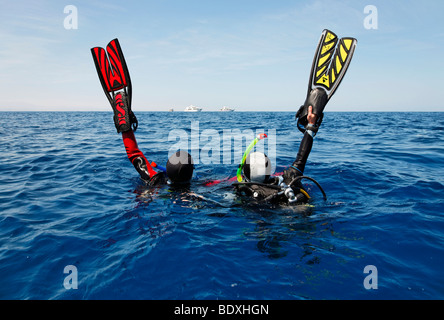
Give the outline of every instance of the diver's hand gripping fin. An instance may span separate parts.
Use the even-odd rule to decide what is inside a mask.
[[[118,133],[131,130],[136,131],[138,124],[137,119],[131,109],[132,93],[132,87],[129,73],[121,47],[117,38],[109,42],[106,49],[99,47],[91,48],[91,52],[100,81],[105,94],[109,101],[114,112],[114,122]]]
[[[304,103],[300,108],[296,114],[297,126],[301,132],[305,132],[306,127],[308,123],[307,119],[308,111],[309,106],[312,106],[312,113],[317,116],[315,126],[318,127],[321,125],[323,118],[323,111],[326,105],[328,100],[326,91],[321,88],[316,88],[311,90],[306,99]]]
[[[356,39],[348,37],[339,39],[332,31],[325,29],[322,33],[315,54],[310,74],[306,100],[296,114],[297,125],[299,130],[304,133],[308,124],[307,120],[308,108],[311,104],[313,108],[313,112],[317,117],[315,127],[319,128],[323,119],[323,111],[327,103],[336,91],[344,76],[352,59],[357,42]]]
[[[132,111],[129,105],[128,98],[125,92],[118,92],[114,97],[112,105],[114,115],[113,119],[118,134],[119,133],[126,132],[130,130],[136,131],[138,126],[138,122],[136,117]]]

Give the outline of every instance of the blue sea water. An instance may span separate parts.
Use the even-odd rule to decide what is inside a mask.
[[[321,184],[328,196],[325,202],[316,186],[305,180],[313,199],[309,205],[274,207],[254,205],[234,193],[228,182],[205,187],[204,181],[234,177],[241,151],[223,147],[223,131],[236,129],[271,132],[269,150],[275,150],[275,172],[280,172],[294,160],[302,135],[295,127],[294,113],[203,112],[199,113],[136,112],[140,125],[136,133],[139,146],[148,159],[164,165],[177,140],[168,139],[174,129],[187,134],[189,150],[197,161],[194,180],[187,190],[173,188],[167,185],[152,189],[146,187],[127,158],[120,135],[115,132],[111,112],[1,112],[0,142],[0,299],[444,299],[443,254],[444,236],[444,113],[327,113],[313,146],[305,172]],[[229,152],[229,164],[213,160]],[[199,142],[191,138],[197,122]],[[64,270],[68,266],[73,266],[76,273]],[[366,266],[373,266],[371,271],[364,272]]]

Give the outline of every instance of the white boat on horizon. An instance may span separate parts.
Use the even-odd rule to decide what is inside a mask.
[[[231,112],[235,111],[235,110],[226,106],[223,106],[220,110],[220,111],[225,112]]]
[[[171,108],[167,111],[172,112],[174,112],[174,110],[175,109]]]
[[[201,112],[202,110],[202,108],[199,108],[193,105],[189,105],[191,106],[186,107],[184,111],[187,112]]]

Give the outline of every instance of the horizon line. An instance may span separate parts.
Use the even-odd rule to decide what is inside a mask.
[[[410,113],[415,112],[440,113],[444,112],[444,110],[383,110],[385,111],[377,110],[338,110],[334,111],[330,110],[325,110],[324,113],[365,113]],[[0,112],[107,112],[105,113],[112,112],[112,110],[48,110],[1,110],[0,108]],[[211,113],[232,113],[218,110],[211,110],[196,112],[188,112],[181,110],[175,111],[153,110],[139,110],[136,112],[141,113],[141,112],[146,113],[156,112],[163,113],[184,113],[188,114]],[[288,113],[297,112],[297,110],[289,111],[280,110],[275,111],[261,110],[236,110],[232,112],[256,112],[278,113],[279,112],[284,113]]]

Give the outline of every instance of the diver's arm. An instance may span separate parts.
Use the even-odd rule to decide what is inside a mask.
[[[310,130],[306,130],[304,134],[303,138],[300,144],[298,152],[295,160],[292,165],[292,168],[296,169],[300,174],[297,175],[302,175],[304,171],[306,163],[307,160],[312,148],[313,142],[313,135],[312,135]]]
[[[315,125],[317,116],[311,111],[313,110],[312,106],[309,106],[308,114],[307,116],[308,124],[302,140],[295,160],[291,166],[295,168],[302,174],[303,174],[306,162],[311,151],[313,142],[313,139],[316,134],[317,128]]]
[[[302,140],[300,144],[299,149],[294,162],[289,168],[284,171],[283,175],[284,179],[287,183],[292,180],[295,176],[299,176],[303,175],[305,167],[307,160],[312,148],[313,143],[313,139],[316,133],[317,129],[315,125],[316,121],[316,115],[312,113],[312,107],[310,106],[308,110],[307,121],[308,119],[308,124]]]
[[[123,141],[127,154],[128,158],[131,162],[140,175],[142,179],[147,181],[158,173],[153,170],[151,166],[144,155],[138,147],[134,133],[131,129],[128,131],[122,132],[122,137]]]

